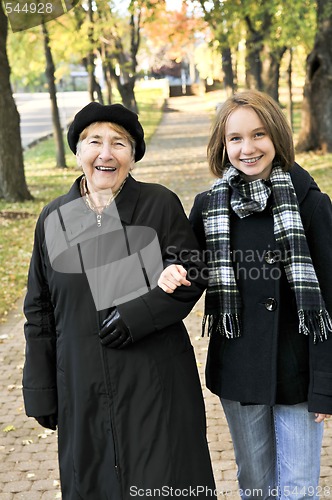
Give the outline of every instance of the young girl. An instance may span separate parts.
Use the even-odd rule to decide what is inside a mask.
[[[238,480],[242,498],[289,498],[296,499],[319,498],[320,458],[324,421],[332,412],[332,213],[330,198],[321,192],[309,174],[295,163],[292,133],[282,111],[272,97],[257,91],[249,90],[231,96],[221,107],[208,144],[208,160],[211,171],[218,178],[210,190],[197,196],[189,217],[205,257],[209,272],[209,283],[206,294],[203,328],[207,326],[210,339],[206,370],[206,386],[220,398],[231,432],[238,469]],[[170,265],[162,274],[158,285],[170,294],[177,286],[190,284],[190,276],[181,265]]]

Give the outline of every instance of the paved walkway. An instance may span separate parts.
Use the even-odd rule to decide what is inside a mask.
[[[25,418],[21,393],[21,383],[24,352],[22,302],[8,317],[8,321],[0,327],[0,500],[52,500],[61,498],[58,475],[56,433],[42,428],[32,419]],[[210,185],[211,179],[207,171],[206,158],[206,147],[210,124],[209,112],[213,110],[220,97],[213,96],[173,98],[169,100],[168,108],[156,133],[148,147],[148,152],[143,161],[138,164],[134,173],[137,179],[158,182],[166,185],[178,193],[188,212],[191,207],[195,193],[203,190]],[[204,384],[204,370],[208,339],[200,337],[200,326],[203,310],[202,299],[187,318],[186,322],[195,350],[203,387],[207,414],[209,444],[220,499],[238,500],[235,465],[231,442],[224,416],[217,397],[208,392]],[[322,498],[332,498],[332,451],[331,447],[332,425],[328,421],[324,439],[321,474]]]
[[[20,124],[22,145],[24,149],[33,145],[43,138],[50,137],[53,132],[52,114],[50,97],[48,92],[39,92],[37,93],[18,93],[14,94],[15,101],[20,115]],[[57,102],[59,110],[60,120],[62,128],[65,129],[67,125],[72,119],[75,114],[89,101],[89,94],[85,91],[79,92],[57,92]]]

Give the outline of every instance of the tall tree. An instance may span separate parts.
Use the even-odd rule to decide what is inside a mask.
[[[220,52],[221,64],[224,77],[224,87],[228,95],[236,90],[235,76],[233,68],[233,62],[232,49],[235,49],[240,40],[240,30],[238,29],[237,23],[239,18],[233,10],[234,6],[234,2],[226,1],[222,2],[218,0],[213,0],[213,9],[210,3],[203,0],[198,0],[204,14],[204,18],[210,27],[215,38],[218,42]]]
[[[131,0],[128,7],[128,13],[124,16],[120,14],[108,4],[104,5],[98,3],[98,13],[101,23],[99,26],[100,33],[99,37],[100,55],[103,59],[103,66],[110,100],[111,81],[113,80],[120,94],[123,104],[129,109],[137,113],[139,112],[134,90],[138,74],[137,69],[137,56],[141,40],[142,12],[146,4],[146,0]]]
[[[20,128],[20,118],[12,93],[10,81],[10,68],[7,53],[8,20],[3,10],[2,2],[0,2],[0,109],[3,110],[0,114],[0,198],[12,201],[21,201],[33,199],[27,187],[24,172],[23,152],[22,152]]]
[[[266,14],[270,20],[270,26],[266,25],[268,28],[265,33],[263,50],[261,54],[262,64],[262,81],[264,91],[270,94],[277,102],[279,98],[279,86],[281,62],[286,53],[292,53],[294,47],[300,46],[307,53],[310,47],[310,40],[313,39],[312,33],[315,23],[315,3],[311,0],[273,0],[263,3]],[[291,64],[288,68],[288,72],[287,85],[291,82]],[[291,96],[291,90],[289,87],[289,96]],[[289,103],[290,109],[293,103]]]
[[[248,13],[244,18],[247,26],[246,43],[246,84],[248,88],[255,88],[259,90],[263,90],[262,71],[262,63],[261,56],[264,46],[264,37],[267,29],[269,29],[271,22],[271,18],[264,13],[263,20],[260,20],[259,24],[259,28],[256,28],[255,23]]]
[[[143,47],[150,64],[150,69],[153,74],[162,76],[164,75],[176,77],[182,82],[182,92],[188,92],[187,83],[195,84],[197,80],[197,62],[196,55],[203,39],[206,40],[207,30],[207,24],[202,18],[201,13],[198,17],[194,11],[189,9],[187,4],[183,2],[181,8],[176,10],[168,9],[166,3],[158,2],[158,5],[151,8],[149,13],[145,13],[142,31],[145,43]],[[209,76],[204,68],[204,78]],[[205,52],[205,62],[207,62],[206,54]],[[163,26],[162,31],[159,26]]]
[[[93,15],[94,3],[92,0],[88,0],[87,8],[88,30],[88,34],[87,34],[89,45],[89,51],[86,58],[84,58],[84,62],[86,66],[88,74],[88,91],[90,96],[90,100],[93,101],[95,100],[95,92],[97,93],[99,104],[104,104],[103,99],[102,90],[100,85],[97,81],[95,75],[95,52],[96,44],[94,38],[94,17]]]
[[[52,116],[53,130],[56,147],[56,167],[66,167],[66,163],[64,145],[63,137],[60,119],[59,109],[57,104],[57,100],[55,80],[55,66],[53,60],[52,51],[51,53],[49,34],[45,22],[42,22],[42,29],[44,40],[44,46],[46,62],[46,73],[50,98],[51,102]]]
[[[124,47],[123,40],[119,32],[114,31],[112,36],[113,50],[109,55],[107,62],[110,73],[115,81],[123,103],[123,105],[134,112],[138,113],[138,107],[134,90],[137,77],[137,54],[140,42],[141,16],[141,12],[140,8],[134,5],[131,6],[129,25],[130,45],[127,51]],[[112,65],[112,59],[116,61],[117,65],[121,72],[116,72],[114,62]],[[135,2],[130,3],[134,4]]]
[[[263,53],[262,80],[263,86],[264,91],[273,97],[277,102],[279,99],[279,90],[280,68],[282,59],[287,49],[287,46],[275,47],[272,49],[270,49],[265,45]],[[266,58],[264,58],[264,52],[266,52]]]
[[[314,1],[308,0],[262,0],[212,0],[208,2],[204,0],[198,0],[202,8],[206,19],[212,29],[215,37],[220,43],[220,49],[229,48],[232,57],[240,43],[244,38],[246,47],[245,64],[245,86],[265,90],[278,101],[280,68],[281,60],[287,49],[300,45],[305,45],[307,40],[311,38],[312,26],[311,14],[315,9]],[[197,0],[186,0],[195,3]]]
[[[250,0],[243,0],[244,10],[244,20],[246,28],[246,84],[248,88],[255,88],[265,91],[278,101],[279,74],[281,58],[286,49],[284,47],[280,48],[278,38],[278,31],[280,31],[280,15],[276,18],[276,11],[282,12],[282,1],[276,1],[264,2],[264,0],[260,0],[254,3]]]
[[[332,34],[332,9],[331,0],[317,0],[317,30],[313,49],[307,58],[306,71],[306,77],[303,95],[302,117],[301,128],[297,147],[298,151],[321,150],[324,152],[332,152],[332,48],[331,44]]]

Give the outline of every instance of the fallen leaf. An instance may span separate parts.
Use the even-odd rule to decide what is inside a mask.
[[[7,425],[3,430],[3,432],[7,433],[12,431],[17,429],[14,428],[16,427],[12,425]]]
[[[33,443],[33,440],[31,439],[27,439],[22,441],[22,445],[28,445]]]

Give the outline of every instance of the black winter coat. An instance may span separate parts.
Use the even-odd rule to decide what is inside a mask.
[[[26,355],[23,377],[23,392],[27,416],[58,414],[58,438],[61,487],[64,500],[128,500],[136,496],[143,498],[171,495],[177,488],[177,496],[186,497],[190,488],[201,498],[211,498],[210,491],[215,489],[206,437],[206,425],[204,404],[193,349],[182,320],[189,312],[202,293],[206,283],[200,277],[197,244],[188,220],[176,195],[160,185],[139,183],[130,176],[115,202],[125,231],[134,226],[146,226],[157,232],[163,261],[181,260],[179,254],[185,250],[187,266],[189,252],[196,253],[191,266],[196,267],[197,281],[189,288],[179,290],[170,296],[157,287],[117,306],[135,342],[122,350],[111,349],[101,345],[98,334],[102,322],[108,314],[108,309],[97,311],[85,273],[79,273],[74,268],[61,272],[55,270],[49,261],[50,249],[45,242],[45,220],[48,215],[71,202],[80,199],[79,178],[74,184],[69,193],[53,201],[43,210],[37,223],[24,309],[27,320],[25,325]],[[107,237],[112,248],[112,240],[109,234],[99,236],[97,231],[94,244]],[[82,211],[89,210],[82,199]]]
[[[212,334],[209,346],[206,373],[207,385],[212,392],[223,398],[238,401],[245,404],[293,404],[308,401],[309,411],[314,412],[332,414],[332,335],[325,341],[314,344],[313,339],[299,333],[295,296],[288,283],[281,263],[274,258],[278,256],[274,234],[271,204],[261,213],[256,213],[241,219],[231,212],[230,228],[231,232],[231,248],[236,279],[242,299],[242,337],[229,340],[217,334]],[[312,259],[328,311],[332,318],[332,211],[330,198],[321,192],[309,174],[295,163],[290,172],[299,203],[301,216]],[[206,197],[206,192],[197,196],[189,218],[202,249],[205,249],[205,238],[202,217],[202,210]]]

